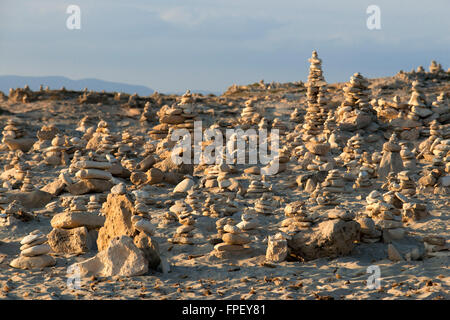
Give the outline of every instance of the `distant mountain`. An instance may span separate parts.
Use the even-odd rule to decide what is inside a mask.
[[[47,86],[51,89],[59,89],[64,86],[68,90],[83,90],[84,88],[88,88],[88,90],[99,91],[105,90],[107,92],[122,92],[131,94],[136,93],[141,96],[147,96],[153,93],[153,89],[144,86],[113,82],[96,79],[86,79],[74,80],[60,76],[52,76],[32,77],[26,76],[0,75],[0,91],[4,92],[7,96],[10,88],[16,88],[20,87],[22,88],[27,84],[31,90],[39,90],[40,85]]]

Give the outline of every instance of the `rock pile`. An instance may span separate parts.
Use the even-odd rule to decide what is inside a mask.
[[[55,265],[56,263],[55,259],[48,254],[51,250],[50,246],[47,243],[47,237],[38,230],[32,232],[21,240],[20,244],[23,245],[19,248],[21,252],[19,257],[11,261],[10,266],[14,268],[25,269],[43,269],[43,268]]]

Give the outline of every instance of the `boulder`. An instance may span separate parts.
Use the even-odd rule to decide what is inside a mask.
[[[114,238],[109,242],[108,246],[101,251],[95,256],[87,260],[73,265],[72,270],[79,270],[81,276],[86,276],[90,275],[103,277],[120,276],[138,276],[147,273],[148,269],[148,262],[145,257],[143,252],[135,245],[130,237],[126,236],[120,236]]]
[[[8,198],[10,202],[17,200],[21,205],[27,209],[41,208],[48,204],[53,198],[51,194],[40,190],[36,190],[29,192],[24,192],[16,190],[7,193]]]
[[[134,242],[137,247],[142,250],[144,256],[148,262],[148,267],[151,269],[156,269],[161,261],[159,249],[157,242],[152,240],[149,236],[143,233],[141,233],[134,238]]]
[[[113,194],[109,194],[105,203],[103,206],[103,211],[105,214],[106,219],[102,228],[100,228],[97,243],[98,249],[103,250],[107,248],[111,239],[121,236],[126,236],[131,237],[135,234],[135,230],[132,224],[131,217],[134,211],[134,206],[129,197],[125,194],[121,195]]]
[[[273,237],[269,236],[268,241],[268,245],[266,253],[266,260],[274,262],[280,262],[284,261],[287,257],[289,252],[287,244],[287,240],[285,239],[284,239],[280,234]]]
[[[79,228],[68,229],[64,229],[54,228],[48,235],[48,242],[51,248],[54,252],[68,254],[83,254],[87,252],[95,247],[95,241],[94,236],[90,233],[86,227],[77,227]]]
[[[344,221],[340,219],[335,219],[333,220],[328,220],[320,223],[311,229],[303,230],[298,233],[290,240],[288,240],[288,245],[293,253],[307,260],[311,260],[324,257],[329,257],[334,258],[338,256],[350,254],[354,246],[354,242],[359,240],[360,234],[360,225],[354,221]]]

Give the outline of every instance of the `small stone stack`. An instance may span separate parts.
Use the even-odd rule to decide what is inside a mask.
[[[106,161],[98,161],[102,159],[97,157],[96,161],[92,160],[83,160],[73,164],[78,170],[74,176],[79,179],[79,182],[69,186],[68,187],[69,192],[73,194],[84,194],[92,191],[97,192],[109,191],[113,186],[111,173],[108,170],[112,168],[112,164],[104,159]]]
[[[363,138],[358,132],[357,134],[351,137],[347,142],[346,147],[343,148],[343,151],[339,157],[341,161],[345,163],[354,160],[360,156],[363,152],[364,139]]]
[[[23,183],[21,189],[22,192],[31,192],[35,190],[34,184],[33,184],[31,175],[30,171],[27,171],[25,176],[23,180]]]
[[[302,123],[304,119],[303,112],[299,109],[301,108],[295,108],[293,112],[291,113],[290,117],[290,121],[291,121],[295,123]]]
[[[230,224],[226,224],[223,228],[223,232],[222,239],[223,243],[216,244],[214,247],[213,253],[216,257],[221,258],[239,258],[243,254],[248,254],[251,250],[248,244],[252,241],[247,234],[240,229],[235,225]]]
[[[191,212],[183,212],[179,215],[178,216],[178,220],[181,225],[176,230],[174,237],[171,242],[173,243],[182,244],[193,244],[193,242],[192,238],[194,235],[193,231],[195,228],[195,221],[191,214]]]
[[[265,215],[269,215],[273,214],[274,206],[268,193],[263,193],[261,198],[256,201],[255,203],[254,210],[259,214]]]
[[[254,230],[258,229],[260,226],[260,224],[257,219],[257,215],[253,213],[249,210],[246,211],[248,212],[244,212],[241,216],[241,220],[236,226],[241,230],[244,232],[251,232]]]
[[[336,194],[322,189],[322,188],[319,183],[316,188],[310,197],[310,201],[317,204],[317,205],[322,207],[325,206],[336,206],[339,202],[337,197]]]
[[[11,118],[7,120],[6,125],[3,129],[2,134],[3,138],[2,143],[6,142],[3,140],[8,139],[17,139],[21,138],[25,136],[25,131],[22,127],[21,123],[16,119],[12,118]]]
[[[156,117],[156,115],[154,111],[152,109],[151,105],[149,101],[147,101],[144,106],[144,108],[142,113],[140,119],[141,124],[147,124],[151,122],[153,122]]]
[[[285,135],[286,131],[287,131],[287,127],[279,118],[275,118],[272,123],[272,130],[275,129],[279,129],[278,134],[281,136]]]
[[[49,165],[55,166],[64,165],[69,165],[69,158],[66,152],[65,152],[67,148],[65,146],[66,141],[64,137],[59,134],[55,134],[57,135],[51,140],[51,146],[46,149],[45,150],[44,158],[44,162]]]
[[[398,188],[391,186],[390,191],[395,191],[407,196],[412,196],[416,194],[416,185],[414,181],[412,180],[410,171],[404,170],[406,171],[402,171],[397,174],[397,179],[399,180],[399,184]]]
[[[324,183],[323,181],[321,185],[323,189],[323,190],[332,193],[341,193],[345,192],[345,182],[343,178],[342,179],[342,175],[338,169],[334,169],[329,171],[328,170],[327,178],[326,176]]]
[[[21,240],[20,244],[23,245],[19,248],[21,252],[19,257],[11,261],[10,266],[14,268],[23,269],[42,269],[46,267],[52,266],[56,264],[56,262],[54,258],[48,255],[51,250],[50,246],[47,243],[47,237],[38,230],[35,230]]]
[[[429,67],[429,72],[432,73],[439,73],[444,71],[440,63],[439,65],[435,60],[432,60]]]
[[[308,213],[306,209],[305,203],[302,201],[296,201],[294,202],[288,203],[285,207],[284,211],[286,218],[281,222],[281,226],[280,230],[287,234],[292,235],[302,230],[310,228],[314,219]]]
[[[181,101],[171,107],[163,107],[158,113],[160,123],[168,125],[168,130],[173,129],[173,130],[180,129],[187,129],[192,135],[194,130],[194,122],[197,118],[196,107],[191,93],[188,89],[185,94],[181,97]]]
[[[370,176],[368,172],[365,170],[360,170],[360,171],[353,187],[356,190],[363,188],[367,188],[372,186],[372,184],[370,180]]]
[[[414,172],[417,168],[416,161],[416,157],[414,153],[411,150],[406,142],[401,142],[403,143],[400,143],[401,148],[400,155],[402,159],[403,165],[406,170]]]
[[[247,195],[253,197],[258,197],[266,192],[268,192],[270,191],[270,187],[264,181],[256,180],[252,180],[247,190]]]
[[[254,105],[255,100],[250,99],[245,102],[245,106],[241,113],[241,117],[240,120],[241,124],[249,126],[258,124],[262,117],[261,116]]]
[[[393,240],[399,240],[403,238],[406,232],[403,226],[400,207],[401,209],[403,202],[397,196],[397,194],[391,191],[382,195],[377,191],[373,190],[366,199],[367,202],[366,211],[370,218],[374,219],[376,229],[380,231],[384,241],[389,243]],[[376,240],[378,232],[374,232],[373,236],[367,237]]]
[[[189,190],[185,200],[185,202],[193,209],[193,213],[196,214],[201,215],[203,211],[203,196],[201,192],[198,188],[196,188]]]

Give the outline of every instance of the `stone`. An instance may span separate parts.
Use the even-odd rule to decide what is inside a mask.
[[[121,195],[126,194],[127,190],[125,185],[124,183],[120,183],[111,188],[111,193],[114,194]]]
[[[389,260],[396,262],[400,261],[404,261],[404,260],[401,254],[393,244],[389,244],[388,247],[388,256]]]
[[[48,243],[54,252],[68,254],[83,254],[87,252],[95,247],[95,241],[89,233],[87,227],[79,227],[71,229],[63,229],[55,228],[49,233],[48,238]]]
[[[81,179],[95,179],[106,180],[110,180],[112,179],[112,175],[110,172],[97,169],[82,169],[76,173],[76,177],[80,178]]]
[[[146,183],[148,179],[148,177],[146,173],[138,171],[131,173],[130,180],[134,185],[141,185]]]
[[[100,251],[105,250],[108,246],[111,239],[122,236],[132,237],[135,230],[132,224],[131,218],[134,212],[134,206],[128,195],[121,195],[109,194],[106,201],[103,206],[102,211],[104,212],[106,220],[105,221],[102,228],[100,228],[97,241],[97,246]]]
[[[149,235],[153,235],[155,231],[155,229],[154,227],[149,220],[143,218],[141,219],[140,219],[134,223],[134,227],[138,230],[144,232]]]
[[[44,255],[50,252],[51,250],[50,246],[47,244],[40,244],[28,248],[21,251],[21,255],[29,257],[35,256]]]
[[[293,236],[292,239],[288,239],[288,245],[293,253],[307,260],[311,260],[319,258],[328,257],[334,258],[343,255],[350,254],[354,246],[354,242],[359,240],[360,236],[360,225],[354,221],[346,221],[339,219],[335,219],[322,222],[312,228],[302,230]]]
[[[67,186],[67,189],[71,194],[76,195],[81,195],[93,192],[98,193],[109,191],[114,185],[111,181],[100,179],[84,179],[74,184]]]
[[[228,243],[226,244],[241,245],[249,243],[250,243],[250,239],[246,236],[242,234],[239,234],[225,233],[222,238],[223,242]]]
[[[192,189],[195,184],[195,183],[192,179],[188,178],[187,178],[182,181],[174,188],[173,192],[176,193],[183,193],[187,192]]]
[[[105,217],[90,213],[86,212],[71,212],[67,211],[67,212],[60,213],[55,215],[50,222],[51,226],[54,228],[70,229],[85,226],[89,229],[93,229],[97,228],[102,227],[105,221]]]
[[[143,252],[136,246],[130,237],[124,235],[112,238],[108,245],[95,256],[82,262],[73,264],[72,270],[80,270],[81,276],[98,276],[102,277],[123,276],[129,277],[142,275],[148,272],[148,262],[145,257]]]
[[[42,191],[50,194],[53,196],[57,196],[61,194],[64,190],[66,185],[60,178],[56,179],[52,182],[48,184],[40,189]]]
[[[43,237],[43,234],[39,232],[33,234],[33,233],[26,236],[21,240],[20,244],[23,245],[29,244],[37,240],[38,239]]]
[[[284,261],[287,257],[289,252],[287,244],[287,240],[282,237],[281,234],[278,234],[274,236],[269,236],[268,240],[268,244],[266,252],[266,260],[273,262],[280,262]]]
[[[165,174],[159,169],[155,168],[152,168],[146,172],[148,177],[147,183],[152,184],[158,184],[162,182],[165,178]]]
[[[24,256],[20,256],[17,258],[11,261],[10,266],[14,268],[23,269],[42,269],[46,267],[55,266],[56,262],[54,258],[48,255],[40,255],[38,256],[28,257]]]
[[[161,262],[159,247],[156,241],[152,240],[152,238],[147,235],[143,233],[141,233],[135,237],[134,240],[135,245],[144,253],[144,256],[148,262],[148,267],[151,269],[156,269]]]

